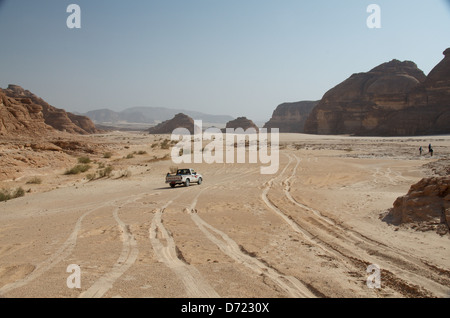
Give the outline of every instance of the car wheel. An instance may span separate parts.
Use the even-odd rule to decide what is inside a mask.
[[[169,185],[173,188],[174,188],[176,184],[172,183]]]
[[[189,187],[190,183],[190,181],[188,178],[185,182],[185,186],[188,187]]]
[[[202,178],[199,178],[198,181],[199,186],[202,182]]]

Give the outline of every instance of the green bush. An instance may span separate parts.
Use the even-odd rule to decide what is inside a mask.
[[[106,152],[105,154],[104,152],[103,158],[106,158],[107,159],[112,157],[112,153],[110,152]]]

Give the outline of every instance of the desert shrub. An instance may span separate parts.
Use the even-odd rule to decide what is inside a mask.
[[[91,163],[91,159],[88,157],[82,157],[78,158],[78,163],[82,164],[86,164]]]
[[[143,150],[141,150],[136,153],[139,155],[143,155],[147,154],[147,152]]]
[[[102,169],[98,169],[96,172],[96,173],[86,175],[86,179],[89,181],[91,181],[102,178],[106,177],[110,177],[112,173],[113,169],[113,167],[111,166],[109,166]]]
[[[151,148],[154,148],[158,146],[158,143],[153,143],[151,146]]]
[[[91,168],[91,166],[84,164],[80,164],[82,165],[77,165],[74,167],[68,170],[63,174],[67,175],[74,175],[86,172],[87,171]]]
[[[13,191],[2,189],[0,192],[0,202],[2,201],[6,201],[12,199],[20,197],[23,197],[25,194],[25,190],[21,187],[20,187]]]
[[[109,166],[103,169],[99,170],[98,169],[98,174],[100,178],[106,177],[110,177],[111,174],[113,170],[113,167],[111,166]]]
[[[25,190],[21,187],[18,188],[18,190],[17,188],[13,194],[13,198],[23,197],[25,194]]]
[[[112,153],[110,152],[106,152],[105,154],[104,152],[103,158],[106,158],[107,159],[112,157]]]
[[[32,178],[25,183],[29,184],[40,184],[42,183],[42,179],[38,177],[34,177]]]
[[[3,190],[0,191],[0,202],[10,200],[11,198],[11,193],[10,195],[9,191],[3,189]]]
[[[168,139],[163,139],[165,140],[161,142],[161,149],[169,149],[170,147],[170,143],[169,145],[170,140]]]
[[[117,176],[118,179],[123,178],[127,178],[131,176],[132,175],[131,171],[127,170],[123,170],[119,172]]]
[[[134,158],[134,154],[132,153],[131,153],[127,155],[126,158],[126,159],[130,159]]]

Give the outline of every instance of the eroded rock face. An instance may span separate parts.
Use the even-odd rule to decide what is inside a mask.
[[[172,119],[165,121],[147,130],[151,134],[172,134],[176,128],[184,128],[189,131],[191,135],[194,134],[194,120],[190,117],[182,113],[180,113],[175,115]]]
[[[420,230],[436,230],[440,234],[445,234],[449,232],[450,226],[450,176],[425,178],[412,186],[407,194],[396,199],[393,206],[383,220],[394,225],[409,224]]]
[[[2,89],[0,89],[0,136],[16,135],[21,134],[32,134],[39,135],[47,133],[53,130],[52,127],[46,124],[42,112],[42,107],[32,103],[30,99],[24,98],[17,99],[8,97]]]
[[[228,128],[236,130],[236,129],[241,128],[245,131],[250,128],[254,128],[257,133],[259,130],[259,129],[253,121],[248,119],[245,117],[239,117],[234,120],[230,121],[226,124],[226,129]]]
[[[7,89],[1,90],[8,99],[9,106],[7,111],[14,116],[17,120],[23,124],[23,127],[16,132],[23,133],[27,133],[27,129],[38,134],[43,133],[38,130],[48,130],[48,126],[40,128],[35,125],[31,125],[29,119],[31,118],[37,121],[42,121],[47,125],[59,131],[65,131],[69,133],[88,134],[99,132],[92,121],[88,117],[75,115],[64,110],[52,106],[39,97],[17,85],[9,85]],[[9,116],[2,117],[5,126],[10,125],[11,117]],[[28,114],[24,113],[25,109],[28,110]]]
[[[303,133],[305,123],[308,117],[312,110],[320,101],[299,101],[301,102],[285,103],[278,106],[273,113],[271,118],[264,126],[264,128],[278,128],[280,133]]]
[[[382,64],[366,73],[355,74],[326,93],[319,104],[314,108],[305,125],[305,132],[315,134],[341,134],[395,136],[441,134],[450,133],[450,69],[450,48],[444,52],[445,57],[426,77],[420,69],[412,62],[407,61],[403,62],[396,60]]]

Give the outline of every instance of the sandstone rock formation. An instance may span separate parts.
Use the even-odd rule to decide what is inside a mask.
[[[450,132],[450,63],[450,48],[444,51],[445,58],[426,76],[414,63],[409,61],[401,62],[397,60],[382,64],[368,72],[355,74],[326,93],[320,102],[311,113],[305,125],[305,132],[315,134],[340,134],[396,136],[438,134],[445,134]]]
[[[226,131],[227,128],[234,129],[242,128],[245,131],[250,128],[254,128],[258,133],[259,129],[255,123],[251,120],[250,120],[245,117],[239,117],[235,119],[228,122],[224,131]]]
[[[175,115],[172,119],[165,121],[147,130],[151,134],[172,134],[175,129],[180,128],[185,128],[189,130],[190,134],[194,134],[194,120],[190,117],[182,113],[180,113]]]
[[[53,130],[53,128],[46,124],[42,112],[42,107],[39,105],[33,104],[29,98],[16,99],[8,97],[2,89],[0,89],[0,136],[6,136],[12,134],[16,135],[21,134],[44,134]]]
[[[264,126],[264,128],[278,128],[280,133],[303,133],[305,123],[308,117],[312,110],[320,101],[299,101],[301,102],[285,103],[278,106],[273,113],[271,118]]]
[[[60,131],[65,131],[69,133],[86,134],[96,133],[98,130],[90,119],[86,117],[73,114],[57,108],[50,105],[41,98],[17,85],[9,85],[7,89],[2,89],[2,94],[5,96],[2,109],[5,116],[2,116],[4,134],[10,133],[11,129],[6,129],[7,126],[12,128],[11,123],[14,123],[14,132],[26,134],[30,131],[34,134],[40,134],[45,130],[49,131],[49,126]],[[42,122],[47,125],[42,127]],[[29,121],[32,120],[33,124]]]
[[[419,230],[435,230],[440,234],[445,234],[449,232],[450,226],[450,176],[443,176],[441,177],[435,177],[425,178],[412,186],[407,194],[396,199],[393,206],[383,220],[394,225],[407,224],[414,224],[413,227]]]

